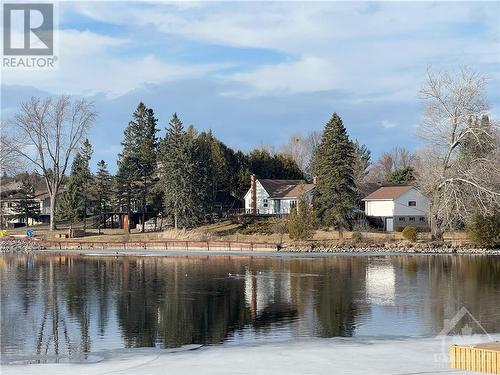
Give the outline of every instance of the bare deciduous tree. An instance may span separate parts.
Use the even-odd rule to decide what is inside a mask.
[[[417,135],[428,142],[428,147],[421,152],[419,167],[419,183],[431,200],[430,214],[432,234],[436,238],[441,238],[443,231],[468,222],[475,213],[488,214],[500,208],[500,179],[498,131],[497,125],[477,126],[478,120],[484,116],[488,108],[485,98],[486,79],[480,74],[463,67],[455,77],[445,73],[434,74],[429,70],[426,84],[420,93],[425,106],[423,118]],[[474,149],[480,149],[484,152],[464,152],[465,146],[475,145]]]
[[[74,100],[67,96],[63,96],[56,98],[34,98],[22,104],[20,109],[11,122],[16,132],[16,152],[34,164],[44,177],[50,199],[50,230],[55,230],[55,217],[56,199],[61,187],[63,177],[67,169],[71,156],[79,146],[96,116],[92,103],[84,99]]]
[[[398,170],[408,167],[414,167],[417,160],[416,155],[403,147],[395,147],[392,151],[382,153],[376,162],[371,165],[367,179],[368,180],[373,183],[386,183],[388,180],[391,174]]]
[[[8,174],[6,175],[12,175],[22,170],[23,166],[18,154],[15,152],[16,148],[15,140],[10,136],[6,134],[5,130],[5,125],[3,122],[0,126],[2,130],[0,137],[0,175]]]
[[[305,175],[311,177],[313,173],[311,168],[312,160],[316,149],[321,140],[321,132],[317,131],[313,131],[305,135],[297,133],[291,135],[287,144],[282,147],[282,153],[290,155]]]

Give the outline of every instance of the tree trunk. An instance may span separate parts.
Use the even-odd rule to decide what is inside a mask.
[[[441,227],[441,223],[442,224],[438,218],[437,212],[439,203],[438,204],[439,198],[439,193],[438,191],[434,193],[430,207],[430,216],[431,236],[432,240],[442,240],[443,236],[443,232]]]
[[[55,192],[50,195],[50,225],[49,230],[52,231],[56,229],[55,213],[56,201],[56,194]]]
[[[83,226],[84,234],[86,231],[86,222],[87,216],[87,200],[85,197],[84,202],[83,222]],[[86,196],[86,193],[84,189],[84,193]]]
[[[98,218],[98,233],[100,236],[101,232],[102,218],[102,210],[100,210]]]
[[[26,223],[26,227],[29,227],[29,215],[27,212],[25,215]]]
[[[443,238],[443,231],[441,227],[441,224],[439,220],[435,214],[432,214],[430,219],[431,223],[431,236],[432,240],[436,240],[441,241]]]

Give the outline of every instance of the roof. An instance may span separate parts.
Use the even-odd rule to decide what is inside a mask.
[[[398,186],[385,186],[381,187],[364,198],[363,201],[370,200],[392,200],[397,198],[408,191],[415,187],[408,185],[400,185]]]
[[[260,179],[258,180],[270,196],[270,198],[297,198],[315,188],[315,184],[308,184],[303,180],[292,180],[270,179]]]

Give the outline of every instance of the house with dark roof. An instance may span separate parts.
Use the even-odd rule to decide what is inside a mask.
[[[247,214],[262,215],[270,215],[289,214],[291,209],[296,205],[300,197],[303,197],[310,202],[312,202],[312,196],[315,184],[309,184],[303,180],[264,179],[258,179],[252,174],[250,188],[244,197],[245,203],[245,211]]]
[[[423,229],[428,227],[428,221],[427,216],[429,208],[429,199],[415,187],[410,185],[398,185],[396,186],[382,186],[364,198],[365,206],[365,215],[373,217],[378,217],[382,219],[384,224],[384,229],[389,232],[401,229],[408,225]]]

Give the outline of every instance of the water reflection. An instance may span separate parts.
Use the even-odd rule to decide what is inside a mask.
[[[293,259],[230,257],[196,257],[130,258],[27,255],[2,257],[1,290],[1,354],[9,358],[21,355],[58,356],[81,359],[92,351],[128,347],[176,347],[188,344],[215,344],[224,342],[264,340],[299,336],[346,337],[357,335],[381,336],[400,335],[434,335],[442,329],[444,319],[451,317],[464,305],[490,333],[500,331],[498,308],[500,304],[500,259],[495,257],[451,256],[383,256],[377,257],[343,256],[308,259]]]

